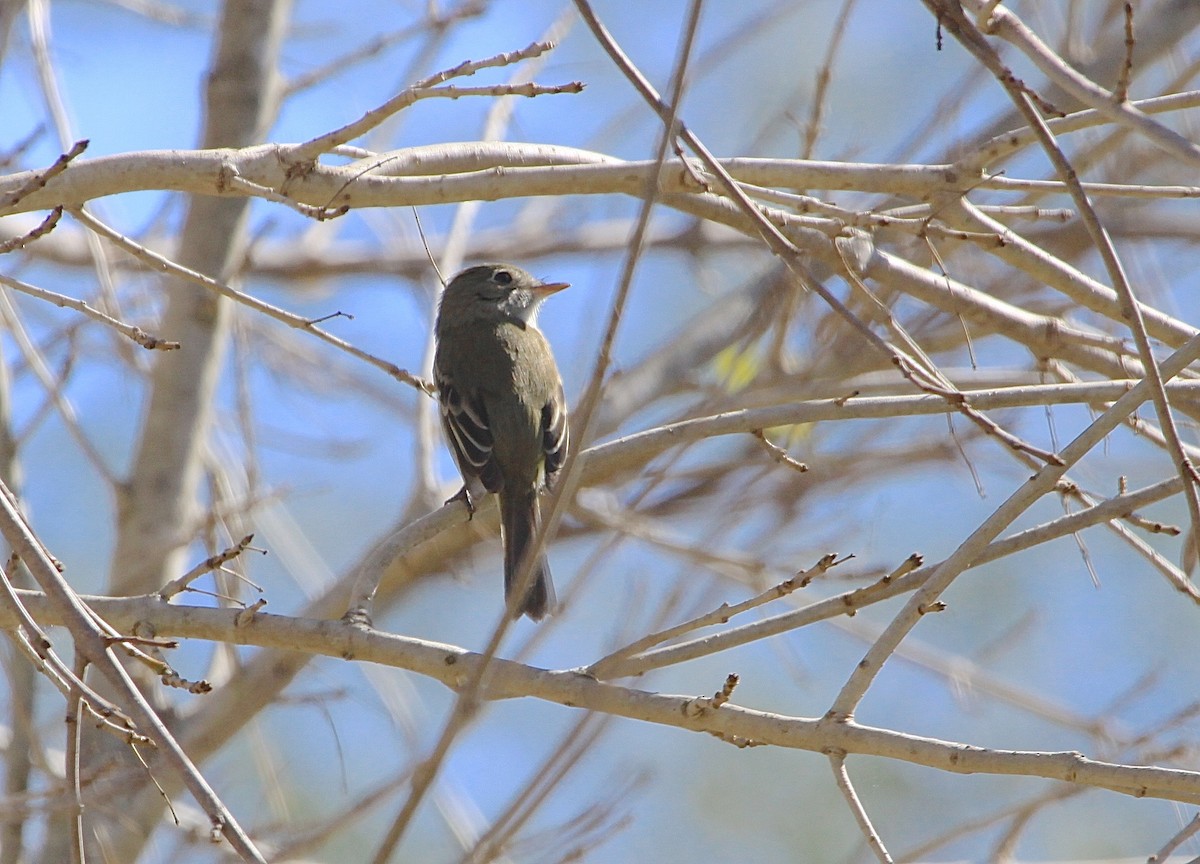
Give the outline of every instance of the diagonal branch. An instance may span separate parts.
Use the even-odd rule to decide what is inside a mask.
[[[223,282],[183,266],[150,250],[107,225],[82,209],[71,209],[72,215],[91,230],[108,239],[120,248],[157,270],[186,279],[222,295],[295,329],[311,333],[318,338],[383,371],[397,380],[424,392],[430,392],[430,385],[390,362],[377,357],[331,334],[319,327],[311,320],[287,311],[238,290]]]
[[[943,0],[926,0],[927,5],[959,40],[999,81],[1034,132],[1079,211],[1088,234],[1102,261],[1117,295],[1122,315],[1131,330],[1146,377],[1167,448],[1185,481],[1183,490],[1191,521],[1191,539],[1200,551],[1200,495],[1196,490],[1200,475],[1183,448],[1158,366],[1152,352],[1143,314],[1112,241],[1080,183],[1079,178],[1025,88],[1020,87],[994,50],[972,26],[957,3],[948,3]],[[1015,32],[1034,59],[1050,53],[1016,18],[1004,7],[989,9],[989,23],[1012,37]],[[1162,126],[1163,131],[1187,143],[1187,153],[1179,153],[1177,146],[1170,151],[1182,159],[1190,155],[1192,164],[1200,164],[1200,148]],[[1078,85],[1083,77],[1072,71],[1063,86]],[[1126,105],[1106,102],[1115,112]]]
[[[1143,403],[1152,397],[1152,384],[1144,379],[1094,421],[1060,453],[1063,465],[1047,464],[1015,491],[939,566],[913,595],[857,666],[834,701],[829,713],[833,718],[849,718],[894,650],[927,611],[934,609],[941,594],[959,574],[977,560],[991,542],[1009,525],[1044,495],[1052,491],[1068,469],[1099,443]],[[1162,371],[1166,378],[1172,378],[1200,357],[1200,334],[1190,340],[1163,363]]]
[[[1181,161],[1194,166],[1200,166],[1200,147],[1186,137],[1155,121],[1125,100],[1118,98],[1077,71],[1059,57],[1006,6],[987,0],[967,0],[967,5],[984,18],[983,25],[987,31],[1004,39],[1018,48],[1052,81],[1072,96],[1113,122],[1137,132],[1153,144]],[[954,32],[955,26],[948,23],[961,17],[961,22],[971,26],[961,11],[958,0],[951,5],[939,0],[927,0],[927,4],[939,16],[939,20]],[[976,45],[988,43],[981,39],[971,41]],[[1007,88],[1012,74],[1003,79]],[[968,50],[975,54],[975,47],[967,44]]]
[[[78,653],[100,671],[126,702],[129,714],[142,732],[152,739],[167,760],[180,775],[188,789],[208,815],[214,836],[226,838],[244,861],[266,862],[231,813],[206,781],[112,653],[112,646],[84,603],[68,584],[46,554],[44,549],[14,505],[14,499],[5,485],[0,482],[0,533],[25,565],[72,635]]]
[[[853,814],[873,854],[883,864],[892,864],[893,860],[882,840],[874,827],[866,810],[854,787],[845,764],[845,753],[836,750],[828,755],[837,785]]]
[[[15,278],[0,274],[0,284],[63,308],[69,308],[114,329],[145,349],[166,351],[180,349],[180,343],[152,336],[137,326],[126,324],[94,308],[84,301],[31,285]]]

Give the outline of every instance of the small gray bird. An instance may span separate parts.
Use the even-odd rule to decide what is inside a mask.
[[[528,546],[540,522],[539,491],[552,484],[567,455],[569,434],[563,386],[549,344],[535,324],[538,307],[546,297],[569,286],[564,282],[544,283],[514,265],[495,263],[471,267],[456,275],[445,289],[437,314],[434,371],[445,432],[465,483],[460,494],[473,511],[473,500],[485,491],[498,493],[501,513],[506,600],[514,617],[524,614],[537,621],[553,610],[556,598],[545,556],[535,563],[523,596],[515,597],[516,583]]]

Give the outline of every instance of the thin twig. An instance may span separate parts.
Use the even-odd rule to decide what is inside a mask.
[[[1147,864],[1159,864],[1168,860],[1173,853],[1177,849],[1200,831],[1200,813],[1196,813],[1189,822],[1174,835],[1157,851],[1147,859]]]
[[[45,123],[38,123],[26,136],[18,141],[9,149],[0,153],[0,168],[6,169],[16,163],[23,155],[27,153],[46,131]]]
[[[433,269],[439,283],[443,288],[447,285],[447,281],[438,266],[437,262],[430,249],[426,235],[423,228],[417,207],[413,206],[412,210],[414,221],[426,256],[429,263]]]
[[[198,564],[186,573],[164,586],[159,592],[159,596],[165,601],[170,599],[188,588],[191,582],[206,573],[221,567],[230,561],[236,558],[249,549],[267,554],[265,550],[259,549],[250,546],[254,535],[249,533],[234,545],[215,555],[211,556]]]
[[[22,248],[35,240],[48,234],[55,228],[64,210],[61,205],[53,208],[40,224],[24,234],[0,243],[0,254],[5,254]]]
[[[883,864],[893,864],[893,860],[871,822],[849,776],[845,763],[845,752],[835,751],[828,754],[838,788],[849,807],[873,854]]]
[[[48,362],[27,331],[8,292],[0,292],[0,320],[6,320],[8,330],[37,380],[46,391],[50,402],[62,420],[67,430],[82,452],[99,475],[113,488],[116,484],[115,475],[98,449],[92,443],[78,420],[78,416],[72,403],[65,393],[66,373],[56,376],[50,367]]]
[[[1045,805],[1038,801],[1034,801],[1016,811],[1011,817],[1009,826],[1000,836],[993,845],[991,853],[987,856],[987,860],[994,861],[1012,861],[1017,859],[1015,854],[1019,840],[1031,821]]]
[[[84,301],[31,285],[0,273],[0,283],[20,292],[54,304],[62,308],[69,308],[114,329],[145,349],[167,351],[180,349],[180,343],[151,336],[139,327],[122,322],[93,307]]]
[[[761,443],[773,460],[790,468],[799,473],[804,473],[809,470],[808,465],[791,457],[785,448],[775,444],[768,439],[764,430],[759,429],[751,431],[755,438]]]
[[[1200,495],[1197,491],[1200,475],[1185,451],[1179,436],[1161,374],[1151,346],[1141,305],[1135,296],[1110,236],[1100,220],[1074,169],[1026,92],[1013,84],[1013,76],[987,41],[976,31],[956,3],[947,3],[942,0],[924,0],[975,58],[985,65],[1005,88],[1014,104],[1033,130],[1072,198],[1093,245],[1099,254],[1119,301],[1122,313],[1134,339],[1168,451],[1185,482],[1183,490],[1191,521],[1193,539],[1200,555]],[[1009,25],[1005,28],[1011,32],[1020,23],[1006,10],[996,10],[994,14]],[[1200,155],[1200,148],[1189,146]]]
[[[813,567],[799,572],[794,576],[746,600],[736,604],[723,603],[716,609],[687,621],[645,636],[605,656],[588,667],[588,673],[603,681],[612,677],[610,670],[622,662],[648,651],[655,646],[703,628],[726,623],[737,615],[789,595],[796,590],[807,586],[812,580],[850,558],[846,557],[839,559],[835,553],[827,553]]]
[[[312,205],[297,201],[286,195],[237,175],[232,173],[224,178],[229,188],[245,192],[249,195],[262,198],[288,207],[301,214],[318,222],[323,222],[338,218],[349,212],[350,207],[347,203],[334,208]]]
[[[803,141],[800,150],[802,159],[811,159],[822,130],[822,121],[826,106],[828,89],[836,56],[848,28],[848,23],[857,0],[844,0],[838,16],[833,25],[831,35],[827,41],[826,52],[819,70],[811,99],[811,106],[809,118],[805,127]]]
[[[1126,2],[1123,7],[1125,36],[1125,56],[1113,95],[1118,102],[1127,102],[1128,94],[1134,62],[1133,54],[1136,43],[1134,35],[1134,16],[1133,7],[1130,2]]]
[[[407,88],[377,108],[368,112],[357,121],[292,148],[289,156],[297,162],[316,159],[319,155],[359,137],[419,99],[434,95],[448,96],[467,95],[468,88],[455,91],[442,87],[435,93],[430,92],[437,86],[453,78],[470,76],[483,69],[509,65],[537,56],[553,49],[552,43],[536,42],[521,50],[499,54],[482,60],[464,62],[423,79]],[[486,95],[496,95],[493,89]],[[582,85],[575,83],[581,90]]]
[[[549,794],[560,785],[611,725],[611,717],[588,713],[578,719],[544,760],[530,775],[531,779],[492,822],[491,826],[475,842],[474,847],[462,858],[462,864],[481,864],[495,860],[500,852],[545,802]]]
[[[459,695],[452,714],[431,754],[415,770],[411,794],[373,859],[376,864],[385,864],[407,828],[418,804],[434,778],[459,731],[476,712],[480,689],[488,668],[512,620],[506,609],[496,627],[484,653],[484,661]],[[572,423],[579,432],[574,437],[581,445],[585,441],[599,396],[601,380],[608,366],[613,342],[619,324],[651,209],[657,194],[657,183],[648,187],[628,254],[621,284],[614,299],[605,336],[596,361],[592,379]],[[564,508],[578,482],[576,467],[578,450],[574,449],[568,454],[539,530],[535,531],[522,566],[515,578],[511,598],[522,597],[548,537],[553,535]],[[682,92],[684,75],[702,0],[693,0],[675,68],[677,92]],[[655,177],[661,173],[673,134],[672,125],[669,121],[660,136]],[[542,48],[536,43],[527,50],[541,53],[551,47]]]
[[[293,328],[310,333],[322,340],[383,371],[397,380],[427,394],[432,394],[432,385],[414,376],[392,363],[377,357],[317,327],[309,320],[237,290],[224,283],[178,264],[152,251],[107,225],[83,210],[71,208],[70,213],[85,226],[108,239],[127,252],[155,269],[199,284]]]
[[[637,501],[645,499],[658,484],[656,480],[646,484],[635,496],[635,500],[619,507],[606,496],[597,494],[592,490],[580,490],[572,507],[572,514],[579,517],[589,526],[595,526],[624,536],[642,541],[679,557],[686,562],[724,574],[742,575],[748,581],[763,577],[772,578],[774,573],[765,562],[732,552],[698,547],[692,537],[677,534],[660,525],[646,514],[636,512]],[[712,533],[706,535],[710,542],[716,542]],[[669,472],[655,472],[662,476],[670,476]]]
[[[434,7],[426,19],[416,24],[377,36],[324,64],[288,81],[282,101],[293,95],[318,84],[336,75],[341,74],[354,65],[377,56],[389,48],[411,38],[431,32],[443,31],[453,23],[480,15],[486,10],[486,4],[480,0],[468,0],[454,8],[443,11]]]
[[[69,151],[63,154],[48,168],[33,175],[20,187],[7,195],[0,197],[0,212],[13,207],[31,193],[43,188],[51,179],[65,171],[71,162],[86,150],[89,142],[86,138],[75,142]]]
[[[581,478],[576,468],[580,448],[589,440],[593,422],[596,418],[605,376],[610,365],[613,347],[630,291],[633,277],[642,253],[652,211],[657,200],[670,149],[680,127],[676,119],[677,107],[685,86],[687,70],[703,0],[692,0],[676,56],[671,79],[673,90],[672,104],[661,113],[664,124],[659,136],[652,172],[647,176],[641,203],[597,356],[578,408],[572,418],[572,437],[578,443],[567,455],[542,526],[531,541],[531,548],[518,580],[518,586],[531,578],[534,563],[547,538],[553,535],[564,510],[564,502],[572,500]],[[586,0],[577,0],[576,5],[591,27],[595,19]],[[519,591],[513,595],[519,597],[524,595]]]
[[[981,832],[994,826],[1001,821],[1009,819],[1028,807],[1041,807],[1083,794],[1087,791],[1077,786],[1059,786],[1029,801],[1006,805],[994,811],[951,827],[942,834],[915,847],[902,852],[898,855],[902,862],[912,862],[925,861],[938,849],[967,835]]]
[[[73,690],[68,700],[65,720],[67,725],[67,741],[65,751],[65,768],[67,785],[71,792],[72,802],[70,849],[72,858],[72,864],[85,864],[84,827],[83,819],[84,807],[80,777],[81,733],[84,703],[80,691]],[[86,669],[86,660],[78,653],[73,671],[76,678],[83,681]]]
[[[414,776],[413,791],[377,853],[375,862],[384,862],[402,836],[422,795],[432,781],[454,738],[476,710],[479,688],[483,681],[489,660],[493,657],[510,623],[510,616],[505,614],[498,624],[484,654],[485,660],[479,671],[460,693],[454,711],[430,757],[423,762]],[[539,531],[535,534],[525,565],[517,577],[513,595],[519,598],[523,593],[522,586],[532,578],[532,562],[536,560],[560,517],[563,501],[569,494],[575,454],[571,452],[561,473],[557,488]],[[620,290],[610,320],[609,332],[596,364],[602,373],[607,364],[608,354],[624,298]],[[578,437],[584,439],[595,398],[589,400],[586,395],[582,405],[583,421],[576,414],[576,426],[584,431]],[[664,141],[669,140],[669,129],[664,132]],[[665,148],[665,144],[660,150],[660,164]],[[648,201],[642,211],[648,215]],[[644,216],[639,224],[644,226]]]

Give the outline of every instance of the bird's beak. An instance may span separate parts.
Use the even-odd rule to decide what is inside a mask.
[[[548,296],[564,289],[570,287],[570,283],[562,282],[553,282],[549,283],[542,283],[534,287],[533,291],[539,295]]]

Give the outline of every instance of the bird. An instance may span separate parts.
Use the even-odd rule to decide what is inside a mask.
[[[543,282],[519,267],[504,263],[489,263],[467,268],[453,277],[442,294],[435,325],[434,377],[444,432],[465,484],[455,498],[463,499],[471,513],[484,492],[498,493],[501,516],[506,604],[514,620],[524,615],[537,622],[555,609],[556,601],[550,570],[544,554],[534,563],[523,585],[516,585],[531,541],[541,522],[539,492],[553,486],[569,450],[568,416],[562,381],[549,343],[536,324],[539,306],[547,297],[570,286],[565,282]]]

